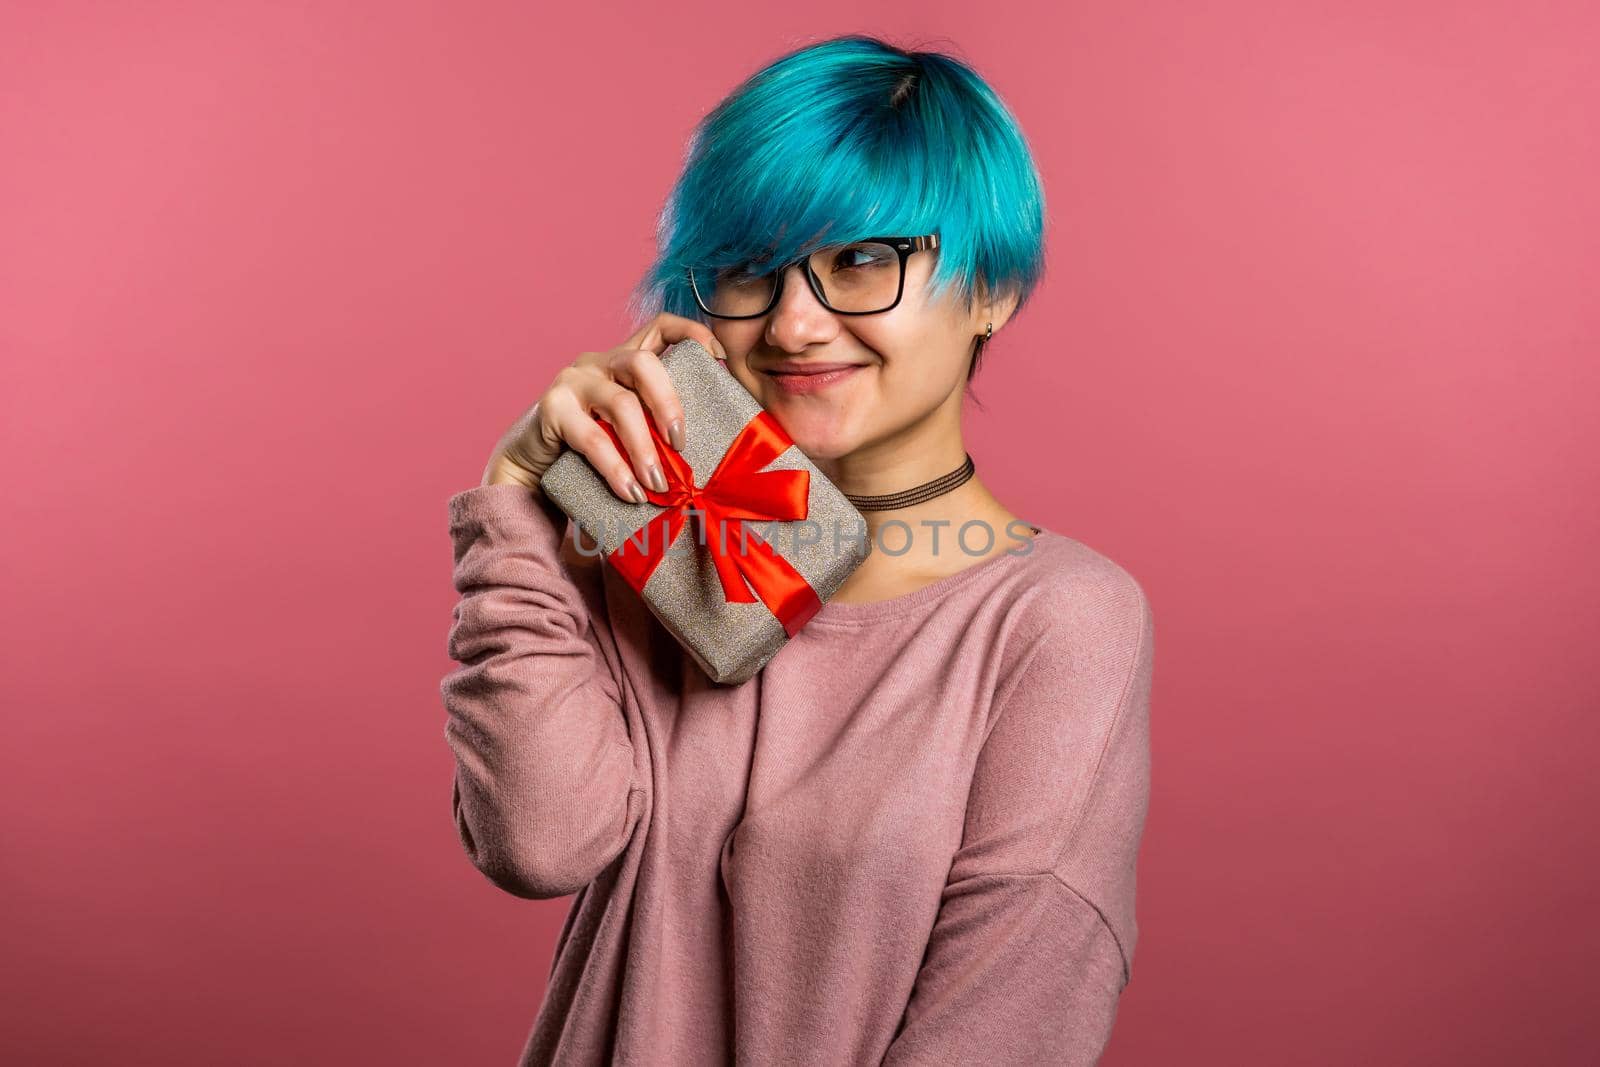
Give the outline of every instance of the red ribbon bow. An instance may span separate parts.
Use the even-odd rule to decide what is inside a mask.
[[[664,494],[644,486],[649,501],[665,508],[606,558],[640,594],[684,524],[691,508],[700,516],[700,541],[708,548],[727,603],[753,603],[759,598],[793,637],[822,606],[815,591],[789,562],[744,524],[748,521],[797,521],[808,514],[809,471],[761,470],[794,443],[765,409],[743,427],[704,486],[695,487],[691,466],[662,436],[649,412],[644,413],[669,487]],[[628,454],[611,425],[600,419],[600,424],[624,456]],[[709,530],[723,530],[720,542]]]

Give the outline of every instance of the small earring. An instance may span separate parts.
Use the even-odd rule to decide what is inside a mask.
[[[986,330],[985,339],[986,341],[992,338],[993,327],[992,322],[986,323]]]

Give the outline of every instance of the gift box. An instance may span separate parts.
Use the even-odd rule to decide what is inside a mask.
[[[567,448],[543,474],[539,487],[582,530],[581,548],[604,556],[714,683],[739,684],[757,673],[863,562],[870,551],[865,518],[817,468],[725,365],[695,340],[670,345],[661,358],[685,411],[685,449],[675,452],[647,408],[644,413],[669,487],[665,494],[643,485],[649,501],[640,505],[619,498],[580,452]],[[612,426],[598,419],[623,456],[629,455]]]

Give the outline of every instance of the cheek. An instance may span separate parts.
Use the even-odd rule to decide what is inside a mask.
[[[737,380],[749,391],[754,395],[761,396],[761,377],[749,368],[742,353],[730,351],[729,358],[724,364]]]
[[[869,327],[883,344],[878,350],[883,356],[886,366],[899,372],[912,368],[920,380],[936,382],[942,396],[955,381],[964,381],[966,357],[970,351],[972,338],[964,337],[969,327],[960,309],[947,301],[930,302],[920,285],[913,287],[908,276],[906,293],[900,306]]]
[[[885,380],[910,394],[942,398],[947,395],[953,386],[964,381],[970,342],[963,340],[960,326],[938,321],[885,342],[885,347],[878,350],[883,355]]]
[[[719,323],[712,331],[722,345],[728,357],[725,363],[729,370],[749,388],[755,384],[756,374],[748,369],[748,354],[760,345],[761,333],[760,327],[742,323]]]
[[[877,401],[880,410],[894,421],[913,420],[933,410],[946,401],[962,377],[945,365],[945,361],[916,358],[903,358],[884,365],[880,372]]]

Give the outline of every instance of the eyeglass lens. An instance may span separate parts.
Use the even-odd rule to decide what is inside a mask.
[[[826,304],[835,311],[863,313],[885,310],[894,304],[900,289],[903,261],[895,249],[887,243],[866,241],[820,248],[809,257],[811,269],[823,288]],[[779,275],[778,271],[752,272],[749,263],[727,268],[695,268],[692,272],[696,292],[708,311],[716,315],[745,316],[763,314],[772,303]]]

